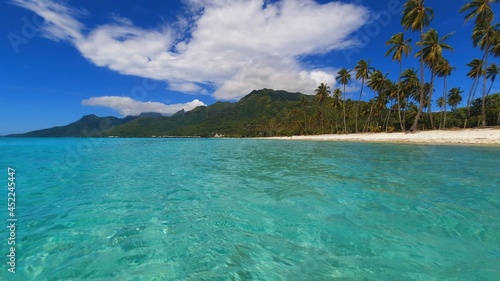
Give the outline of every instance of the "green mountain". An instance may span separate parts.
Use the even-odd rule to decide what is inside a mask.
[[[93,114],[84,116],[79,120],[65,126],[59,126],[46,129],[38,130],[22,134],[17,134],[9,135],[9,137],[103,137],[105,131],[113,128],[113,127],[121,125],[137,118],[135,117],[129,116],[123,119],[111,116],[105,117],[99,117]]]
[[[226,102],[218,102],[212,105],[199,107],[187,112],[182,110],[169,117],[154,113],[144,113],[136,117],[129,116],[121,119],[116,117],[99,117],[95,115],[88,115],[73,123],[67,125],[29,132],[22,134],[9,135],[9,137],[106,137],[110,136],[129,137],[174,136],[194,136],[209,137],[215,134],[222,134],[228,136],[255,136],[271,120],[279,118],[285,118],[291,109],[298,106],[303,97],[307,100],[314,101],[314,96],[307,96],[300,93],[292,93],[284,91],[277,91],[266,89],[253,91],[236,103]]]
[[[172,136],[195,136],[208,137],[218,134],[241,137],[252,136],[257,136],[263,127],[267,127],[269,120],[286,118],[291,109],[298,106],[303,97],[307,100],[313,100],[314,96],[307,96],[300,93],[292,93],[284,91],[276,91],[267,89],[253,91],[236,103],[224,102],[218,102],[209,106],[198,107],[188,112],[180,112],[170,117],[165,117],[153,119],[149,118],[140,118],[116,127],[105,132],[108,136],[131,137]]]

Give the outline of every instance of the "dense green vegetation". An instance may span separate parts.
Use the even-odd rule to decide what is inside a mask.
[[[153,119],[149,118],[140,118],[106,132],[107,135],[126,137],[174,136],[194,136],[209,137],[219,133],[227,136],[240,137],[275,134],[274,131],[286,129],[287,116],[300,104],[302,98],[312,103],[315,96],[306,96],[299,93],[293,93],[264,89],[258,91],[254,91],[236,103],[219,102],[207,107],[198,107],[181,115]]]
[[[500,23],[494,24],[494,13],[491,6],[500,0],[473,0],[461,7],[460,12],[466,13],[465,21],[474,20],[475,24],[471,38],[473,46],[484,52],[482,59],[475,58],[467,65],[470,69],[468,75],[473,81],[472,86],[467,98],[467,106],[465,112],[455,110],[457,106],[464,98],[460,95],[464,92],[457,88],[453,88],[448,91],[447,79],[452,73],[454,69],[446,58],[445,51],[454,50],[446,42],[454,33],[447,34],[441,37],[436,29],[430,28],[434,15],[433,8],[426,6],[425,0],[407,0],[403,6],[401,23],[403,31],[417,32],[420,36],[420,41],[416,42],[414,57],[418,60],[420,66],[418,70],[411,68],[402,70],[402,60],[408,58],[414,49],[411,44],[412,39],[405,39],[405,32],[400,32],[390,37],[386,44],[389,48],[385,55],[390,57],[399,64],[399,73],[397,81],[392,81],[381,70],[373,69],[366,60],[360,60],[354,69],[356,79],[361,81],[360,98],[365,84],[375,93],[374,98],[368,102],[369,113],[363,132],[367,127],[378,131],[380,128],[415,131],[422,128],[445,128],[449,125],[454,126],[461,122],[464,128],[477,125],[477,117],[472,112],[477,109],[471,108],[478,103],[474,98],[479,84],[482,83],[480,125],[484,126],[498,124],[487,112],[488,98],[499,69],[495,63],[488,64],[489,58],[500,56]],[[336,95],[340,97],[338,104],[342,109],[343,127],[342,132],[357,132],[361,129],[358,125],[358,116],[361,105],[359,99],[356,106],[354,131],[347,124],[353,120],[347,120],[346,108],[350,106],[353,102],[345,99],[345,86],[350,83],[352,70],[343,68],[338,72],[337,81],[342,87],[334,90],[334,100]],[[442,96],[437,99],[436,104],[443,110],[443,114],[437,116],[432,113],[435,89],[435,80],[442,77],[444,86]],[[397,112],[398,124],[392,124],[391,119],[392,111]],[[447,104],[455,109],[446,121]],[[322,84],[317,88],[317,93],[323,93],[329,86]],[[387,117],[378,121],[377,113]],[[425,80],[426,68],[430,76]],[[455,118],[458,113],[463,118]],[[413,121],[408,124],[408,117]],[[389,112],[385,112],[388,106]]]
[[[137,117],[127,117],[123,119],[90,115],[66,126],[36,131],[16,136],[35,137],[97,137],[116,136],[120,137],[189,136],[212,137],[217,133],[230,137],[261,137],[353,132],[364,132],[397,131],[400,125],[399,113],[404,126],[410,127],[418,109],[416,105],[412,104],[402,112],[398,112],[396,102],[389,107],[379,99],[368,102],[347,100],[343,104],[340,90],[330,95],[328,87],[322,84],[314,96],[267,89],[254,91],[236,103],[219,102],[209,106],[198,107],[188,112],[182,112],[170,117],[151,116],[147,114]],[[482,121],[482,98],[472,100],[469,114],[467,108],[457,108],[453,95],[456,91],[452,90],[449,99],[451,111],[432,112],[434,122],[441,128],[462,128],[467,118],[469,127],[480,126]],[[489,95],[486,101],[487,124],[500,125],[500,93]],[[419,129],[431,129],[429,113],[423,111]]]

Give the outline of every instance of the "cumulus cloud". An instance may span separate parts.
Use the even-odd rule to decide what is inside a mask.
[[[116,110],[123,116],[136,116],[146,112],[151,112],[160,113],[164,115],[171,115],[183,109],[187,111],[191,110],[198,106],[205,106],[205,104],[197,99],[187,103],[181,104],[172,104],[168,105],[160,102],[140,102],[129,97],[111,96],[104,96],[100,97],[93,97],[82,101],[82,105],[91,106],[99,106],[108,107]]]
[[[230,79],[222,83],[221,87],[217,89],[213,95],[217,99],[236,99],[241,97],[241,93],[248,93],[248,85],[252,85],[256,89],[266,88],[283,89],[293,92],[302,92],[308,94],[312,94],[318,85],[323,82],[332,86],[336,84],[334,75],[323,70],[309,71],[301,70],[298,64],[293,60],[286,60],[277,56],[263,56],[253,59],[239,69],[237,73]]]
[[[69,41],[92,63],[124,74],[167,81],[170,89],[188,93],[212,94],[216,99],[225,100],[237,99],[257,88],[273,88],[309,93],[321,82],[329,82],[333,86],[333,73],[327,70],[310,68],[301,65],[299,58],[347,48],[355,44],[348,37],[368,21],[368,9],[358,5],[335,2],[320,4],[312,0],[284,0],[273,2],[258,0],[184,0],[188,14],[168,26],[162,26],[155,29],[146,29],[133,25],[128,19],[116,19],[108,24],[97,26],[88,31],[78,19],[79,11],[48,0],[13,0],[17,4],[35,12],[46,19],[45,35],[50,38]]]

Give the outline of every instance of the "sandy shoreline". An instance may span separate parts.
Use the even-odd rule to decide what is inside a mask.
[[[331,141],[348,141],[371,142],[404,143],[444,144],[473,144],[496,145],[500,145],[500,128],[486,128],[484,129],[443,130],[421,131],[412,134],[408,133],[368,133],[346,134],[333,134],[321,135],[303,136],[281,137],[275,137],[263,138],[266,139],[297,140]]]

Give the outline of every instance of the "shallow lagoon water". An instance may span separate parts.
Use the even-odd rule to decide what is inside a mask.
[[[0,167],[7,178],[7,166],[16,168],[17,219],[16,240],[16,274],[7,273],[7,232],[2,231],[1,280],[500,280],[500,244],[500,147],[450,146],[229,139],[4,139],[0,141]],[[0,213],[7,225],[6,180],[2,194],[5,207]]]

